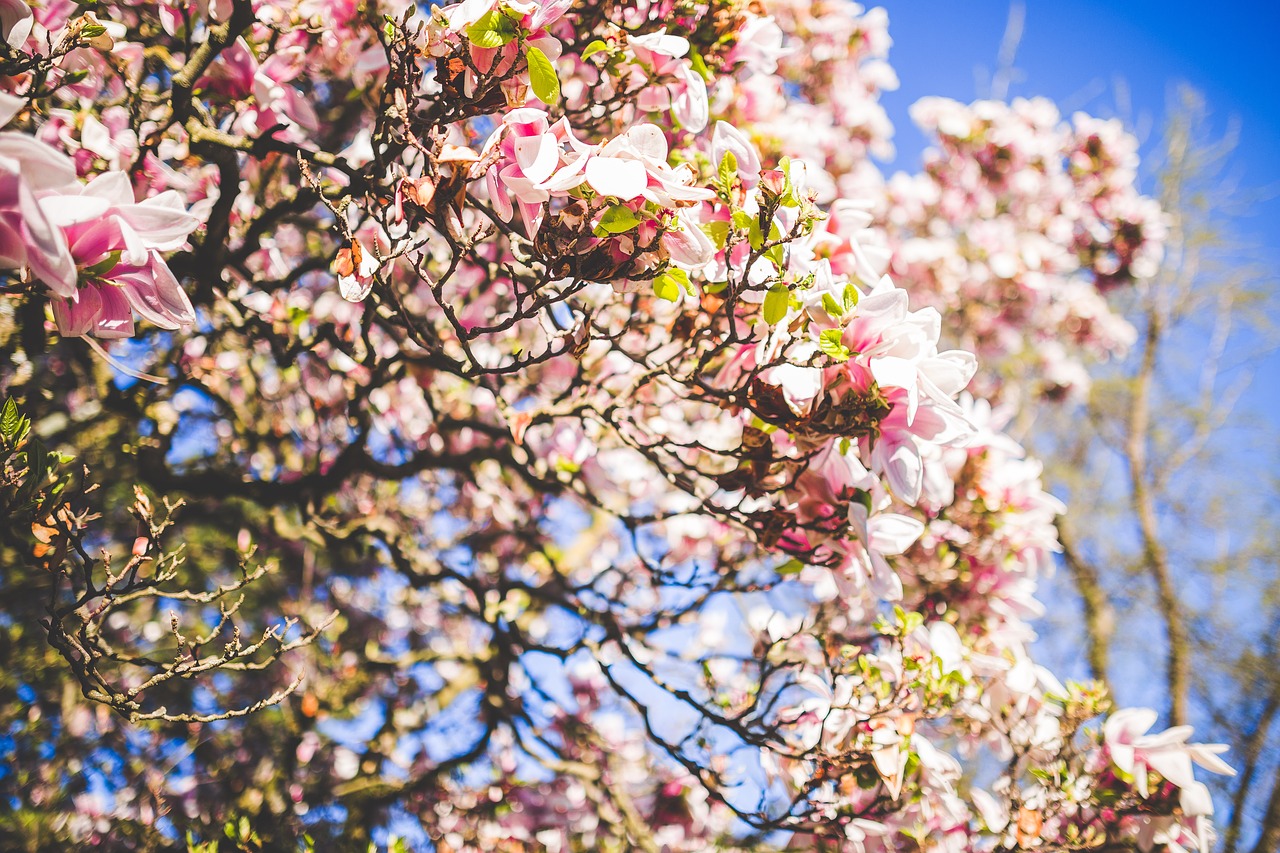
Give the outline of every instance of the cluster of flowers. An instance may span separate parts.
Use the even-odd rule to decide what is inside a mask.
[[[893,274],[918,283],[917,293],[952,319],[951,335],[988,362],[1000,365],[1030,393],[1053,397],[1083,394],[1089,383],[1083,358],[1122,353],[1135,338],[1134,329],[1108,306],[1103,294],[1111,288],[1156,274],[1166,228],[1159,204],[1136,191],[1137,143],[1116,120],[1102,121],[1078,113],[1067,125],[1053,104],[1043,99],[1015,100],[1011,105],[985,100],[969,105],[932,97],[913,106],[913,119],[939,142],[919,175],[896,174],[888,183],[883,220],[894,252]],[[987,382],[981,391],[993,395],[998,389]]]
[[[892,129],[878,100],[881,92],[896,89],[897,79],[886,60],[890,43],[884,9],[868,9],[847,0],[816,3],[766,3],[770,17],[749,19],[736,75],[720,77],[710,89],[715,111],[744,130],[774,159],[786,155],[803,159],[810,167],[809,183],[823,203],[841,197],[867,200],[893,254],[891,271],[915,298],[942,311],[947,337],[999,370],[984,371],[977,390],[994,396],[997,371],[1008,390],[1050,397],[1082,394],[1088,388],[1087,360],[1122,353],[1135,336],[1128,323],[1109,308],[1103,295],[1112,288],[1153,276],[1160,261],[1166,224],[1157,204],[1136,191],[1137,142],[1117,120],[1099,120],[1078,112],[1065,123],[1052,103],[1042,99],[964,104],[941,98],[924,98],[911,111],[919,127],[938,141],[920,173],[885,179],[870,158],[891,156]]]
[[[160,253],[182,247],[200,221],[186,210],[176,192],[165,192],[138,202],[125,172],[106,172],[83,184],[78,178],[74,162],[68,156],[21,132],[0,132],[0,170],[5,188],[0,203],[0,220],[4,228],[0,266],[18,275],[29,274],[49,289],[59,332],[67,336],[130,337],[134,332],[134,312],[160,328],[174,330],[190,326],[194,319],[193,308]],[[0,93],[0,122],[7,124],[25,104],[25,100]]]
[[[386,727],[362,753],[318,727],[281,764],[277,807],[304,816],[303,790],[337,802],[356,773],[383,772],[400,806],[435,829],[437,849],[486,849],[514,841],[568,849],[641,834],[672,850],[732,849],[749,831],[845,850],[992,849],[1011,843],[1087,847],[1098,839],[1201,846],[1211,805],[1190,767],[1228,768],[1181,728],[1150,736],[1151,714],[1124,710],[1082,735],[1106,703],[1088,688],[1061,684],[1027,657],[1036,577],[1051,564],[1059,505],[985,403],[962,395],[977,373],[980,394],[1003,389],[992,367],[1034,356],[1048,392],[1082,387],[1075,350],[1116,351],[1129,333],[1100,294],[1155,270],[1161,214],[1134,191],[1134,146],[1118,126],[1078,116],[1070,127],[1044,102],[918,105],[917,119],[941,140],[921,177],[883,180],[868,157],[886,152],[891,132],[877,94],[894,86],[885,13],[844,2],[476,0],[419,10],[391,3],[375,27],[347,0],[305,0],[294,5],[220,0],[123,9],[118,25],[78,20],[47,120],[23,111],[38,93],[9,78],[4,117],[36,130],[0,133],[4,268],[47,289],[63,335],[132,336],[134,312],[162,330],[187,329],[175,368],[202,389],[155,403],[157,435],[174,435],[199,414],[216,422],[203,463],[267,501],[296,486],[327,537],[369,536],[412,588],[335,578],[328,587],[371,659],[395,674],[395,688],[359,681],[355,653],[335,645],[329,710],[378,709]],[[115,98],[161,84],[136,37],[152,10],[175,46],[230,36],[211,56],[170,57],[200,106],[160,106],[140,120]],[[198,256],[220,266],[204,330],[162,254],[179,248],[207,220]],[[60,12],[18,6],[3,32],[11,47],[39,54]],[[945,742],[999,755],[1007,769],[987,791],[968,787]],[[450,756],[427,729],[467,707],[477,709],[485,737]],[[197,816],[204,788],[174,782],[171,797]]]

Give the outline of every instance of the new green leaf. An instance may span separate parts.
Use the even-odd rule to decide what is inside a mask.
[[[781,321],[786,315],[789,306],[790,296],[789,291],[785,283],[779,282],[772,287],[767,293],[763,305],[763,318],[768,325],[773,325]]]
[[[654,279],[654,292],[657,297],[664,300],[675,302],[679,300],[681,289],[680,285],[676,279],[668,273],[664,273]]]
[[[526,57],[529,71],[531,88],[536,96],[545,104],[552,106],[558,104],[561,92],[557,71],[554,65],[544,52],[535,46],[529,45],[526,48]]]
[[[507,16],[495,10],[491,10],[482,16],[467,28],[466,33],[468,40],[475,46],[489,49],[501,47],[511,41],[515,36],[515,29],[514,22]]]
[[[851,350],[841,342],[843,329],[827,329],[820,333],[818,344],[820,350],[834,360],[842,363],[848,360],[852,354]]]
[[[603,214],[598,227],[608,234],[620,234],[630,231],[640,224],[641,220],[634,211],[624,205],[614,205]]]
[[[589,43],[582,53],[580,58],[584,61],[597,53],[607,50],[608,46],[603,40],[597,39]]]

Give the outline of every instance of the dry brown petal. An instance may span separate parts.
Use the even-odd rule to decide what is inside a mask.
[[[447,142],[443,147],[441,152],[436,159],[441,163],[472,162],[479,160],[479,156],[475,151],[468,147],[454,145]]]
[[[352,241],[348,246],[338,251],[334,263],[335,272],[342,277],[348,277],[354,275],[360,268],[363,259],[361,244],[357,241]]]
[[[426,176],[416,179],[405,178],[401,185],[404,196],[410,201],[423,208],[429,208],[436,193],[436,184],[431,178]]]
[[[1016,833],[1019,846],[1028,846],[1034,841],[1039,840],[1043,825],[1043,818],[1039,811],[1024,806],[1018,811]]]
[[[47,546],[59,533],[57,528],[48,526],[39,522],[32,523],[32,532],[37,541]]]

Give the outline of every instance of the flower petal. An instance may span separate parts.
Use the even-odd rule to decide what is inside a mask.
[[[641,161],[611,157],[601,157],[597,156],[590,159],[586,166],[586,182],[602,196],[611,196],[625,201],[633,199],[640,195],[647,186],[647,171]]]

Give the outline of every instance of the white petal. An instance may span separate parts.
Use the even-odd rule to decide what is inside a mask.
[[[914,506],[919,500],[923,485],[923,463],[918,449],[911,440],[895,445],[882,439],[877,445],[873,455],[878,461],[893,495],[907,504]]]
[[[601,195],[615,197],[625,201],[633,199],[641,194],[647,185],[647,171],[641,161],[609,157],[592,157],[586,166],[586,182]]]
[[[1236,775],[1235,769],[1216,756],[1220,753],[1225,752],[1229,747],[1224,744],[1193,744],[1188,748],[1188,752],[1194,761],[1198,764],[1212,772],[1232,776]]]
[[[1180,804],[1184,813],[1191,816],[1208,816],[1213,814],[1214,810],[1212,798],[1207,787],[1203,783],[1196,782],[1182,788],[1180,794]]]
[[[904,553],[919,537],[924,532],[924,525],[920,520],[894,513],[881,513],[871,517],[868,523],[869,546],[878,553],[885,555],[896,555]]]
[[[540,183],[551,177],[559,164],[559,149],[557,140],[552,134],[546,133],[538,136],[525,137],[516,139],[513,146],[516,159],[525,177],[535,183]]]
[[[1180,750],[1163,750],[1146,753],[1144,757],[1147,764],[1153,769],[1160,773],[1163,777],[1181,788],[1190,785],[1195,781],[1190,756]]]
[[[1158,718],[1157,712],[1148,708],[1126,708],[1115,712],[1108,719],[1104,725],[1104,736],[1107,744],[1120,743],[1129,743],[1149,730]]]
[[[973,788],[970,793],[971,798],[988,829],[996,833],[1002,832],[1009,822],[1008,810],[1003,807],[988,793],[984,790],[979,788]]]

